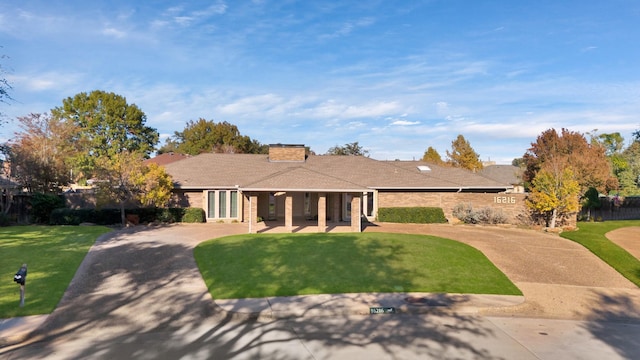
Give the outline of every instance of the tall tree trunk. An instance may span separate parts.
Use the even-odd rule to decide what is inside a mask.
[[[552,211],[551,220],[549,226],[551,228],[555,228],[557,216],[557,209],[554,208]]]

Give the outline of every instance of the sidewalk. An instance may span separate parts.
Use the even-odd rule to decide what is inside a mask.
[[[314,295],[287,297],[277,297],[242,299],[215,300],[215,304],[227,312],[249,315],[253,317],[267,319],[276,319],[296,317],[316,317],[377,314],[375,311],[410,314],[420,314],[436,311],[441,312],[452,312],[468,314],[481,314],[484,309],[498,309],[521,304],[526,300],[521,296],[424,293],[354,293],[352,294]]]
[[[418,293],[357,293],[355,294],[316,295],[285,297],[277,297],[241,299],[215,300],[215,304],[227,312],[239,314],[261,319],[276,319],[298,317],[318,317],[377,314],[371,311],[383,311],[407,314],[420,314],[436,311],[440,313],[451,312],[470,314],[480,314],[483,309],[496,309],[517,305],[524,302],[524,296],[448,294]],[[32,316],[8,319],[0,319],[0,348],[19,343],[27,339],[29,335],[46,321],[49,315]]]

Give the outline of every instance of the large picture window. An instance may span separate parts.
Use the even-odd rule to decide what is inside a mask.
[[[238,217],[238,191],[232,190],[214,190],[208,191],[207,198],[207,203],[208,207],[207,212],[207,218],[214,219],[233,219]]]

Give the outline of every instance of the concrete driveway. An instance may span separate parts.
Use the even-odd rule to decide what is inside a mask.
[[[484,226],[467,226],[431,224],[424,225],[412,224],[388,224],[384,223],[367,227],[364,231],[393,232],[427,234],[456,240],[474,247],[481,251],[523,291],[526,301],[521,305],[498,310],[489,310],[486,314],[565,319],[596,320],[635,319],[640,321],[640,289],[581,245],[556,235],[537,231],[506,227]]]
[[[12,348],[0,349],[0,359],[67,359],[71,358],[120,359],[206,359],[210,358],[329,359],[402,359],[407,358],[466,359],[529,359],[570,357],[575,358],[629,358],[640,351],[640,325],[628,321],[638,320],[638,289],[580,246],[556,236],[518,229],[440,225],[413,226],[380,224],[368,227],[365,231],[386,231],[430,234],[464,241],[481,250],[525,292],[525,304],[486,311],[485,315],[451,313],[437,308],[423,315],[359,316],[344,314],[337,317],[316,316],[285,319],[261,319],[221,310],[210,296],[193,260],[192,250],[200,241],[220,236],[247,232],[246,226],[239,224],[195,224],[157,227],[139,227],[106,234],[91,249],[58,307],[28,341]]]

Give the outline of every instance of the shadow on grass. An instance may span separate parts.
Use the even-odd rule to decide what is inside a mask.
[[[483,340],[495,338],[495,334],[475,317],[441,313],[436,309],[428,316],[372,316],[337,318],[304,318],[266,321],[221,311],[211,299],[199,273],[192,255],[193,245],[182,245],[174,239],[185,229],[175,227],[116,232],[102,238],[88,254],[58,307],[43,326],[34,333],[30,341],[10,349],[0,350],[0,354],[15,358],[158,358],[175,359],[184,357],[225,359],[239,358],[298,359],[319,357],[330,358],[334,354],[378,354],[382,352],[393,358],[428,356],[436,358],[501,358],[483,348]],[[329,265],[340,267],[340,260]],[[476,341],[463,340],[471,337],[480,339]],[[359,251],[373,251],[376,247],[367,249]]]

